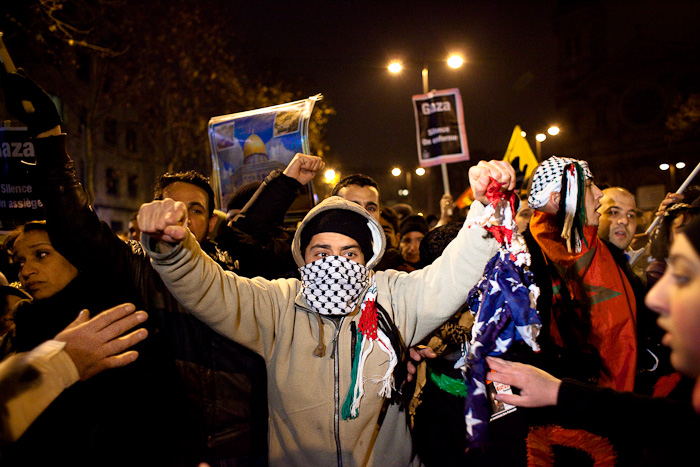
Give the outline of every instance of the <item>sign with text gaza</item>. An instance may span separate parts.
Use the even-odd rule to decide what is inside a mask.
[[[417,140],[419,163],[421,167],[428,167],[440,164],[469,160],[469,155],[461,97],[458,89],[450,89],[430,92],[426,94],[412,96],[416,122]]]
[[[34,146],[25,128],[18,128],[2,127],[0,131],[0,233],[7,233],[30,220],[44,219],[43,205],[40,199],[30,173],[35,163]]]

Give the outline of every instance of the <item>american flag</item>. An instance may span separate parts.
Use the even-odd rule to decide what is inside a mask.
[[[493,233],[501,245],[496,255],[488,262],[482,278],[470,292],[467,304],[471,313],[475,315],[471,341],[463,347],[463,359],[456,365],[461,366],[467,389],[465,404],[465,418],[469,448],[484,446],[487,439],[491,405],[486,390],[487,356],[498,356],[504,354],[514,342],[523,341],[535,351],[540,351],[536,341],[541,325],[536,308],[539,290],[529,269],[530,259],[523,237],[518,233],[514,221],[515,194],[498,192],[499,185],[494,180],[486,194],[490,201],[481,220],[477,223]]]

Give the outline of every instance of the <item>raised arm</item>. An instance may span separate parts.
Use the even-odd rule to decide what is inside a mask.
[[[274,332],[276,312],[279,308],[280,293],[294,293],[285,280],[271,282],[261,278],[248,279],[223,270],[217,263],[204,253],[187,227],[187,211],[183,203],[165,200],[144,204],[139,211],[138,221],[142,234],[141,239],[144,249],[151,258],[152,264],[176,299],[189,311],[220,334],[264,356],[270,348]]]
[[[415,345],[454,314],[466,301],[470,291],[481,277],[488,262],[497,252],[499,245],[495,239],[486,237],[486,231],[480,226],[469,227],[482,215],[484,208],[481,201],[488,202],[485,196],[486,188],[492,178],[502,183],[502,190],[512,190],[515,184],[515,176],[513,168],[506,161],[482,161],[470,169],[470,183],[477,201],[473,203],[464,226],[456,237],[446,248],[440,257],[429,266],[409,274],[390,273],[385,275],[378,275],[378,279],[387,280],[391,295],[392,307],[395,312],[395,320],[399,329],[405,332],[404,337],[408,345]]]
[[[314,178],[318,171],[324,167],[323,161],[318,157],[299,153],[295,155],[283,172],[273,172],[266,178],[250,200],[232,222],[232,226],[256,238],[269,239],[271,233],[275,227],[283,222],[285,214],[294,201],[300,189]]]

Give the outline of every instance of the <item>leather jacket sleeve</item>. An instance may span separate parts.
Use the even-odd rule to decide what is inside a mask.
[[[295,275],[297,270],[291,251],[291,235],[282,231],[281,227],[286,213],[296,198],[302,186],[298,181],[277,171],[273,171],[266,178],[251,199],[236,217],[231,228],[224,229],[216,240],[220,248],[229,251],[230,255],[239,260],[239,272],[242,276],[249,277],[261,276],[270,279]]]
[[[118,278],[124,280],[135,275],[129,272],[138,267],[134,263],[146,257],[132,254],[132,246],[120,240],[112,231],[109,226],[100,220],[91,205],[87,194],[79,180],[72,160],[67,153],[65,143],[65,135],[35,139],[37,184],[44,207],[48,229],[53,247],[81,271],[90,270],[99,266],[101,274],[110,274],[111,278]]]

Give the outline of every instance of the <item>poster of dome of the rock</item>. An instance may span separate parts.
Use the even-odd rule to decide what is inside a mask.
[[[296,153],[310,154],[308,138],[308,124],[315,102],[321,99],[321,94],[306,99],[285,104],[211,118],[209,122],[209,137],[211,146],[213,172],[212,181],[219,198],[220,209],[225,210],[228,199],[239,189],[249,184],[262,181],[272,170],[284,170]],[[307,186],[301,194],[302,202],[295,202],[293,208],[309,210],[313,205],[311,186]]]

